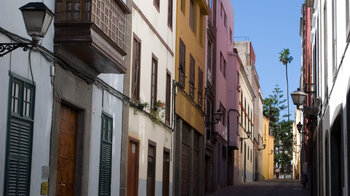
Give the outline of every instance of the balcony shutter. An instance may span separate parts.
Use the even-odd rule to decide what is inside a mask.
[[[105,114],[102,114],[102,128],[101,139],[100,160],[100,164],[99,185],[99,196],[110,196],[111,192],[111,175],[112,153],[112,137],[113,123],[112,121],[113,119]]]
[[[179,59],[179,81],[183,88],[185,88],[185,76],[186,70],[185,72],[186,68],[186,47],[181,39],[180,38],[179,51],[180,54]]]
[[[198,66],[198,103],[201,107],[202,106],[202,102],[203,88],[203,72]]]
[[[194,99],[194,91],[195,87],[194,89],[195,79],[195,61],[193,57],[192,56],[191,54],[190,56],[190,75],[189,84],[190,88],[189,90],[189,94],[192,99]]]

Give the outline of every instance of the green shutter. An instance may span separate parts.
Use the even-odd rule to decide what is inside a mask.
[[[29,195],[30,191],[31,156],[32,152],[33,121],[34,89],[33,85],[11,75],[10,76],[9,102],[7,141],[5,180],[5,184],[4,195]],[[18,110],[13,110],[15,103],[12,101],[14,97],[12,91],[16,88],[12,88],[13,84],[17,84],[19,92],[15,97],[17,98],[18,102],[17,104]],[[24,91],[29,88],[31,92],[30,98],[24,98]],[[27,103],[29,111],[24,113],[21,111],[25,111],[23,102]]]
[[[99,195],[102,196],[110,196],[111,194],[111,177],[112,149],[112,141],[113,119],[105,114],[103,114],[102,117],[101,140],[100,159],[99,190]]]

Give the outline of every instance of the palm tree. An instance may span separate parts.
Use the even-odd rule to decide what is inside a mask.
[[[287,99],[288,115],[288,122],[289,120],[289,115],[290,117],[289,108],[289,95],[288,78],[288,70],[287,66],[293,59],[292,55],[291,57],[290,54],[288,47],[287,49],[283,49],[279,54],[280,55],[279,57],[280,63],[281,61],[284,66],[285,64],[286,70],[285,68],[286,72],[286,76],[287,92]]]

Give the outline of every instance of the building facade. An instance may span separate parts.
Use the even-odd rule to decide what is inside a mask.
[[[215,190],[218,190],[228,185],[228,181],[229,173],[228,169],[229,165],[229,159],[233,160],[232,153],[229,156],[229,144],[228,146],[229,132],[228,127],[230,118],[229,120],[228,114],[231,113],[232,108],[229,108],[229,101],[235,101],[228,97],[229,86],[234,84],[227,83],[229,80],[234,81],[233,78],[237,77],[236,72],[233,72],[234,68],[229,68],[235,66],[233,62],[229,61],[230,53],[232,53],[234,43],[233,40],[233,10],[231,2],[228,0],[217,0],[212,3],[215,3],[216,15],[216,42],[215,46],[216,64],[215,70],[216,78],[215,76],[216,82],[215,107],[214,111],[219,111],[222,113],[221,120],[215,125],[216,141],[214,149],[215,159],[214,170],[215,178]]]
[[[349,195],[350,180],[349,155],[350,134],[348,134],[350,110],[349,86],[350,71],[347,65],[349,61],[349,53],[347,49],[349,42],[350,31],[349,26],[350,22],[349,5],[349,1],[332,1],[318,0],[310,1],[306,0],[302,8],[301,31],[303,58],[300,87],[301,91],[305,92],[307,96],[302,108],[303,113],[302,122],[303,126],[302,143],[301,165],[307,162],[309,176],[311,180],[308,186],[311,186],[312,195]]]
[[[256,98],[254,101],[253,108],[249,108],[253,114],[253,130],[252,134],[254,145],[254,151],[253,155],[254,159],[254,180],[258,180],[261,179],[261,171],[262,154],[261,149],[263,148],[262,143],[262,129],[263,107],[263,99],[262,92],[260,87],[259,78],[255,66],[255,54],[254,49],[250,41],[238,41],[234,43],[238,51],[248,78],[249,82],[253,89]]]
[[[1,92],[0,99],[1,110],[0,117],[0,195],[20,194],[27,195],[40,195],[41,182],[48,183],[49,175],[43,175],[43,169],[48,170],[50,163],[50,141],[52,117],[53,92],[52,77],[51,70],[55,66],[51,59],[41,53],[44,49],[52,53],[54,32],[53,24],[52,22],[37,51],[33,49],[25,51],[20,48],[0,57]],[[11,16],[11,21],[6,17],[0,17],[0,43],[11,43],[24,42],[29,43],[32,39],[27,35],[26,30],[19,8],[30,2],[24,1],[15,2],[6,0],[2,2],[1,11],[3,16]],[[50,10],[54,10],[54,2],[49,2],[45,4]]]
[[[263,133],[262,135],[263,145],[266,145],[264,149],[262,151],[262,175],[264,180],[270,180],[274,179],[274,137],[270,131],[269,126],[270,121],[264,116],[263,117]]]
[[[240,142],[239,145],[238,160],[239,164],[238,166],[239,170],[237,184],[249,182],[253,182],[254,172],[254,167],[253,154],[254,150],[253,131],[254,122],[253,115],[253,109],[254,99],[256,99],[253,88],[250,84],[249,80],[245,71],[243,64],[240,64],[239,80],[240,88],[240,117],[239,138]]]
[[[130,10],[127,6],[125,1],[108,1],[104,8],[89,1],[65,4],[58,0],[47,4],[50,10],[55,10],[55,17],[51,29],[38,47],[31,49],[28,54],[14,52],[5,57],[9,67],[0,66],[10,70],[0,72],[9,74],[8,91],[12,101],[8,105],[7,125],[3,126],[4,130],[0,134],[5,134],[3,138],[8,138],[3,149],[7,156],[2,156],[4,168],[0,168],[4,176],[3,191],[4,195],[16,194],[33,195],[47,194],[52,195],[86,195],[109,194],[116,195],[120,194],[121,177],[123,172],[121,156],[126,152],[121,152],[123,129],[123,105],[128,103],[128,99],[123,93],[123,73],[127,70],[128,66],[124,60],[128,46],[127,37],[127,21],[131,20],[129,16]],[[15,42],[28,42],[22,38],[24,26],[11,24],[4,20],[0,25],[20,35],[16,35],[4,31],[7,38]],[[20,7],[14,2],[8,2],[2,9],[10,11],[8,15],[19,19],[18,14],[12,9]],[[13,55],[18,55],[15,59],[25,59],[21,55],[29,56],[27,61],[22,63],[28,65],[30,69],[17,67],[18,62],[12,61]],[[107,15],[113,17],[106,20],[100,18]],[[21,160],[25,163],[19,167]],[[17,152],[12,149],[22,149]]]
[[[177,20],[176,24],[175,77],[176,82],[175,111],[176,115],[175,120],[175,154],[174,161],[174,193],[184,195],[202,195],[204,191],[203,181],[204,177],[204,159],[204,109],[204,73],[205,69],[206,23],[206,17],[210,12],[210,8],[205,0],[192,0],[188,1],[182,0],[177,2],[176,16]]]
[[[173,81],[175,77],[175,64],[176,1],[171,0],[167,1],[157,1],[149,0],[147,4],[143,1],[133,1],[132,8],[132,34],[131,60],[130,79],[129,77],[131,103],[129,111],[129,124],[128,159],[127,182],[127,195],[173,195],[173,146],[174,142],[173,133],[174,122],[173,109]]]

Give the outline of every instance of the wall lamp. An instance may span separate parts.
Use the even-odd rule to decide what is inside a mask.
[[[206,124],[208,128],[210,125],[211,125],[219,123],[223,114],[220,110],[219,108],[215,113],[214,111],[214,120],[215,120],[214,122],[210,121],[207,121]]]
[[[303,105],[304,101],[305,101],[307,94],[299,90],[301,89],[299,88],[298,87],[297,91],[292,92],[291,95],[294,105],[298,106],[297,107],[298,110],[300,106]]]
[[[266,148],[266,144],[263,144],[263,148],[258,148],[258,151],[264,150]]]
[[[251,133],[252,132],[247,132],[246,135],[247,133],[247,137],[245,138],[240,138],[241,142],[242,141],[246,139],[250,139]]]
[[[28,43],[23,42],[19,43],[0,43],[0,57],[1,57],[14,50],[20,47],[22,47],[24,51],[34,47],[37,47],[40,39],[44,37],[51,23],[54,16],[53,12],[43,3],[39,2],[31,2],[19,8],[21,10],[23,18],[26,28],[27,34],[32,37],[32,41]]]
[[[301,134],[306,134],[306,132],[301,131],[303,127],[303,126],[300,121],[297,125],[298,132]]]

